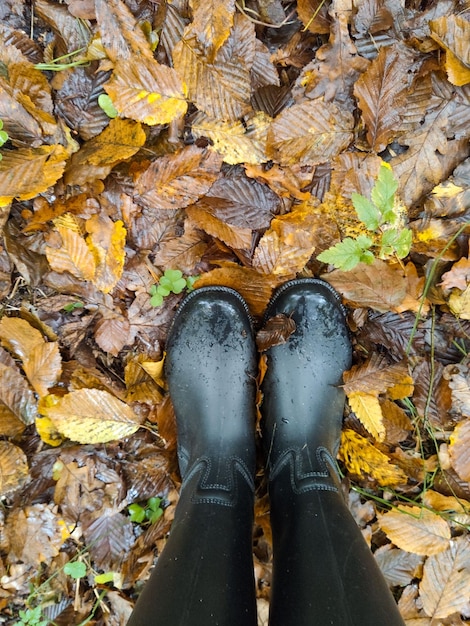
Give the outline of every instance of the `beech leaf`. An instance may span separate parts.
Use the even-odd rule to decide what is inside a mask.
[[[106,391],[97,389],[81,389],[69,393],[59,398],[55,404],[47,407],[43,405],[42,409],[44,415],[50,418],[60,433],[72,440],[81,443],[103,443],[129,436],[137,431],[140,426],[132,409],[127,405]]]
[[[39,396],[44,396],[48,394],[48,390],[58,382],[62,369],[62,363],[58,343],[54,342],[46,343],[44,342],[34,347],[23,362],[23,368],[30,383]]]
[[[449,453],[452,465],[460,478],[470,483],[470,420],[466,420],[458,423],[455,428],[450,438]]]
[[[29,474],[29,470],[26,456],[18,446],[6,441],[0,441],[0,494],[3,498],[21,487],[24,483]]]
[[[448,523],[441,517],[426,509],[415,506],[401,505],[379,517],[379,525],[393,543],[400,548],[407,551],[427,556],[433,555],[448,549],[450,545],[451,533]]]
[[[75,231],[62,226],[58,226],[57,230],[60,235],[62,240],[62,244],[60,248],[56,248],[49,246],[46,247],[46,257],[52,269],[60,273],[69,272],[78,279],[87,280],[93,280],[96,270],[96,263],[92,252],[87,245],[84,239]]]

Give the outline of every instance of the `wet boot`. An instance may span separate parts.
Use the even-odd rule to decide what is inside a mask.
[[[224,287],[207,287],[192,292],[183,302],[175,318],[167,343],[166,372],[169,390],[177,417],[179,462],[183,483],[169,538],[152,574],[137,603],[127,626],[256,626],[256,607],[252,552],[252,539],[255,457],[254,428],[255,384],[257,360],[252,327],[247,305],[237,292]]]
[[[342,373],[351,366],[351,347],[342,306],[335,291],[325,282],[313,279],[290,281],[278,290],[267,311],[267,318],[283,313],[294,320],[297,328],[285,343],[268,349],[268,368],[263,384],[262,424],[263,442],[268,465],[273,541],[273,575],[269,626],[404,626],[396,604],[374,559],[339,490],[340,484],[335,461],[339,444],[344,404],[344,394],[341,388]]]

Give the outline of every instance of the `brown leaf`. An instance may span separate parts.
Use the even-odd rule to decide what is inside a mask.
[[[114,222],[104,214],[99,214],[91,217],[86,223],[86,229],[88,233],[87,240],[87,244],[94,258],[96,269],[91,280],[98,289],[104,293],[108,293],[113,290],[117,283],[121,278],[124,266],[125,256],[126,231],[121,220]]]
[[[317,236],[315,228],[319,220],[312,207],[306,204],[296,206],[290,213],[273,219],[270,228],[262,237],[255,251],[253,259],[253,267],[265,274],[272,274],[276,276],[292,276],[303,269],[312,255],[316,245]]]
[[[25,373],[31,385],[40,397],[48,394],[49,388],[54,386],[58,381],[60,377],[62,369],[62,361],[57,342],[44,343],[44,342],[35,346],[24,360],[23,367]]]
[[[414,428],[410,419],[403,409],[394,402],[387,399],[381,399],[380,402],[383,418],[383,422],[386,430],[385,441],[390,444],[396,444],[407,439]]]
[[[352,115],[347,111],[340,109],[333,103],[326,103],[320,99],[296,104],[285,110],[274,119],[268,131],[267,153],[270,158],[281,165],[292,165],[297,162],[302,163],[316,164],[326,161],[335,157],[351,143],[354,123]]]
[[[454,264],[451,269],[442,275],[442,279],[441,286],[444,291],[449,291],[454,288],[464,291],[470,282],[470,258],[462,257],[459,261]]]
[[[258,316],[262,315],[270,299],[273,289],[283,281],[283,278],[277,280],[275,276],[262,274],[250,268],[241,267],[235,264],[225,264],[224,267],[213,270],[202,275],[195,284],[196,288],[202,287],[208,285],[224,285],[239,291],[247,302],[253,315]]]
[[[228,223],[219,219],[206,210],[195,205],[193,205],[186,210],[189,217],[198,227],[212,236],[225,242],[230,247],[234,249],[240,249],[251,250],[252,244],[252,230],[249,228],[241,228]]]
[[[117,513],[111,514],[108,512],[92,521],[84,520],[83,526],[85,539],[90,551],[92,557],[97,566],[105,571],[114,570],[119,570],[119,566],[126,557],[135,539],[131,521],[121,513]]]
[[[419,416],[426,420],[429,420],[431,424],[437,427],[448,427],[450,420],[449,412],[452,406],[451,392],[448,381],[443,377],[444,369],[441,363],[435,360],[432,362],[428,359],[422,359],[413,369],[413,377],[415,384],[415,388],[413,394],[413,402],[418,412]]]
[[[20,561],[31,566],[37,567],[42,563],[47,563],[59,554],[59,550],[64,540],[55,507],[51,505],[38,503],[24,508],[15,508],[8,517],[5,529],[10,548],[9,558],[12,563]]]
[[[0,495],[4,497],[9,495],[13,492],[22,487],[29,475],[29,470],[26,456],[19,447],[5,441],[0,441]]]
[[[33,393],[27,384],[23,376],[21,376],[17,369],[0,363],[0,433],[4,436],[9,436],[13,437],[20,433],[24,430],[25,426],[34,423],[35,416],[37,411],[36,401]]]
[[[389,586],[399,586],[404,587],[410,584],[413,579],[421,577],[423,558],[424,557],[395,548],[388,544],[379,548],[374,552],[374,556]]]
[[[256,342],[259,353],[265,351],[271,347],[285,343],[293,332],[295,332],[296,326],[295,322],[289,317],[281,313],[267,320],[262,329],[259,330],[256,335]]]
[[[204,235],[197,227],[195,223],[188,218],[184,223],[184,232],[181,236],[166,240],[161,243],[155,255],[154,262],[156,266],[172,269],[178,269],[187,275],[191,275],[195,273],[195,269],[199,261],[204,254],[207,248],[207,243],[203,240]]]
[[[367,265],[363,263],[358,264],[352,271],[335,270],[329,274],[325,274],[321,277],[332,284],[346,300],[350,304],[357,307],[369,307],[383,312],[395,310],[403,301],[406,295],[407,282],[400,267],[394,267],[379,259],[375,259],[373,265]]]
[[[211,186],[218,177],[222,161],[220,157],[209,149],[199,149],[195,145],[186,147],[175,154],[164,156],[156,160],[143,172],[138,175],[135,180],[135,198],[138,203],[151,208],[161,210],[175,210],[186,207],[194,203],[201,197],[208,192]]]
[[[398,135],[400,129],[401,113],[406,103],[408,71],[411,59],[404,46],[381,47],[377,57],[355,83],[354,92],[362,112],[362,117],[367,130],[367,141],[371,149],[378,153],[384,150],[389,143]]]
[[[95,325],[94,336],[95,340],[100,348],[104,351],[116,357],[123,348],[127,345],[132,345],[135,336],[135,332],[131,327],[129,320],[125,316],[114,315],[102,319]]]
[[[374,353],[368,361],[361,365],[355,365],[348,371],[343,374],[343,379],[345,383],[343,386],[346,394],[353,392],[361,391],[365,393],[370,393],[377,394],[392,390],[398,386],[404,384],[409,387],[410,378],[406,362],[394,363],[389,363],[386,357]],[[411,390],[407,389],[411,394],[412,386]]]
[[[184,35],[183,40],[176,45],[173,51],[173,59],[175,68],[187,86],[189,97],[196,106],[210,117],[215,119],[230,120],[237,120],[249,111],[250,83],[249,62],[254,59],[247,59],[243,46],[252,40],[254,56],[254,26],[244,16],[237,14],[234,20],[234,26],[229,37],[218,51],[214,61],[210,63],[198,40],[198,35],[190,24]]]
[[[321,0],[298,0],[297,5],[297,9],[299,18],[302,22],[305,28],[316,34],[329,34],[331,26],[329,17],[328,16],[328,7],[326,3],[322,3]]]

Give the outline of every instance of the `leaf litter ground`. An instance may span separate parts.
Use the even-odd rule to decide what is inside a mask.
[[[213,2],[92,0],[35,1],[33,15],[28,2],[7,0],[0,5],[0,119],[3,124],[0,169],[0,291],[2,298],[0,365],[0,520],[0,608],[2,623],[44,623],[124,625],[170,529],[178,493],[175,424],[162,370],[166,333],[183,294],[170,283],[159,307],[151,304],[160,277],[172,270],[187,285],[223,284],[241,291],[258,322],[275,287],[296,276],[322,276],[338,290],[348,308],[355,363],[344,379],[347,402],[339,460],[350,508],[396,597],[406,624],[457,626],[470,621],[470,356],[470,262],[468,257],[470,94],[470,10],[455,0],[421,3],[373,0]],[[410,254],[400,262],[392,255],[370,256],[347,272],[322,263],[318,255],[347,238],[375,243],[354,209],[356,194],[369,198],[384,159],[397,179],[403,225],[413,233]],[[253,543],[260,624],[266,623],[271,571],[269,510],[263,466],[260,458]],[[258,336],[260,352],[293,332],[288,319],[275,318]],[[107,95],[106,113],[98,104]]]

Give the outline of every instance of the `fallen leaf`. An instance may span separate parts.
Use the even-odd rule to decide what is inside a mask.
[[[375,447],[367,439],[350,429],[344,429],[341,434],[341,443],[338,456],[345,464],[349,472],[362,478],[369,476],[376,481],[382,486],[390,486],[394,487],[407,482],[407,477],[405,473],[392,462],[390,458]]]
[[[61,238],[61,243],[60,247],[46,246],[46,257],[52,269],[60,273],[68,272],[79,279],[92,281],[96,272],[96,263],[92,252],[81,235],[70,229],[59,225],[56,229]]]
[[[389,544],[379,548],[374,552],[374,556],[389,586],[398,586],[405,587],[411,583],[414,578],[421,578],[422,574],[423,557],[400,549],[394,548]]]
[[[87,245],[93,256],[96,268],[94,274],[91,279],[94,284],[101,292],[106,293],[111,292],[121,278],[124,267],[125,257],[126,230],[121,219],[114,222],[107,216],[102,214],[92,216],[86,223],[86,229],[88,233],[86,240]]]
[[[0,441],[0,495],[3,497],[9,496],[15,491],[22,487],[29,475],[29,470],[26,456],[22,450],[18,446],[6,441]]]
[[[132,409],[124,403],[106,391],[95,389],[82,389],[77,391],[73,391],[58,399],[56,403],[48,407],[42,406],[43,414],[51,420],[61,434],[80,443],[102,443],[130,436],[138,430],[140,426]]]
[[[460,478],[470,483],[470,420],[466,420],[458,423],[450,437],[449,453],[452,466],[455,470]]]
[[[30,325],[27,321],[17,317],[10,317],[4,316],[0,321],[0,338],[3,345],[17,356],[23,360],[28,358],[35,347],[44,343],[44,339],[40,331]]]
[[[463,292],[467,287],[470,282],[470,258],[462,257],[460,260],[453,264],[452,268],[442,275],[442,282],[440,283],[443,290],[447,292],[454,288],[458,289]]]
[[[470,83],[470,55],[468,47],[468,42],[470,38],[470,22],[462,16],[458,15],[450,15],[429,21],[430,33],[432,38],[440,44],[447,52],[445,64],[449,80],[452,84],[460,86]]]
[[[348,394],[348,401],[352,410],[367,430],[379,441],[385,440],[385,427],[383,423],[383,417],[381,407],[378,398],[376,394],[365,393],[361,391],[353,391]]]
[[[445,551],[450,547],[451,534],[449,525],[443,518],[426,509],[415,506],[400,505],[390,511],[378,517],[380,527],[397,547],[412,553],[429,556]]]
[[[271,347],[285,343],[293,332],[295,332],[296,326],[294,320],[282,313],[268,319],[264,325],[256,334],[256,343],[259,352],[263,352]]]
[[[49,394],[48,390],[58,382],[62,371],[62,362],[58,342],[51,342],[47,343],[43,342],[41,344],[35,345],[23,362],[23,368],[29,382],[33,388],[40,397]]]

